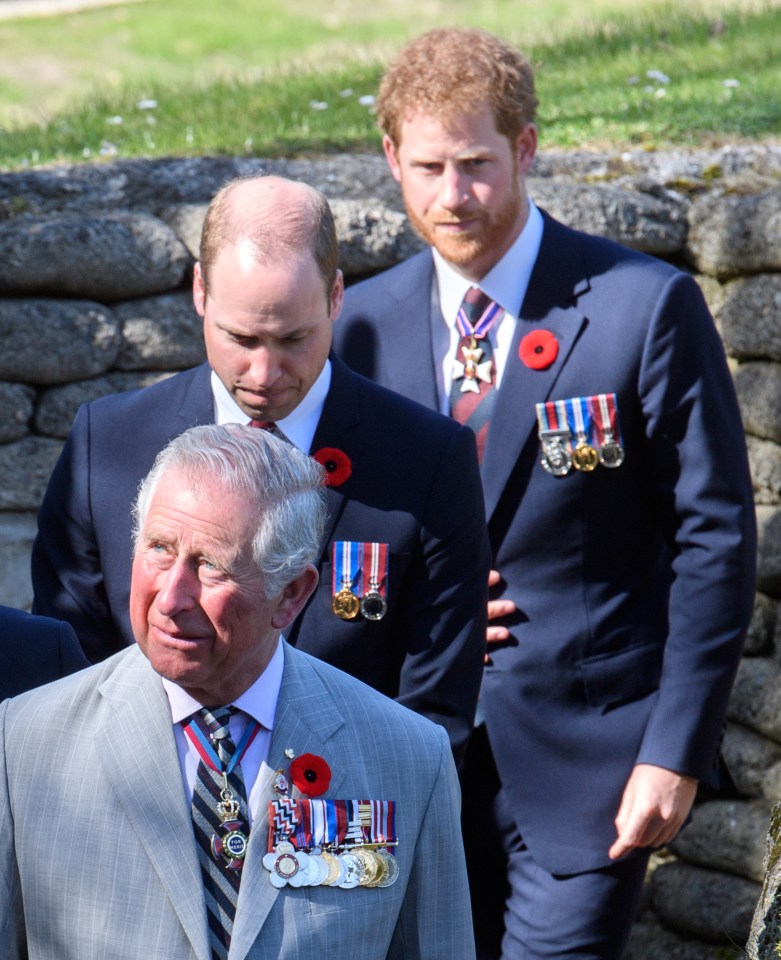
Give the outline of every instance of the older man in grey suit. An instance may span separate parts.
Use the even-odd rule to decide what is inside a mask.
[[[160,455],[139,493],[130,607],[137,645],[80,674],[2,704],[0,717],[0,940],[5,958],[96,960],[107,958],[336,958],[354,960],[473,957],[467,887],[458,826],[458,786],[445,731],[342,673],[286,645],[280,633],[292,622],[317,584],[313,562],[322,528],[321,474],[313,460],[262,430],[235,425],[195,427],[172,442]]]

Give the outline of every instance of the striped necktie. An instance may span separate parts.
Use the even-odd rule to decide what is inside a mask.
[[[218,805],[225,799],[223,774],[214,770],[201,759],[197,772],[192,801],[192,817],[203,881],[212,955],[213,960],[226,960],[230,946],[242,869],[224,855],[215,856],[214,839],[220,842],[225,835],[225,825],[218,812]],[[211,709],[204,708],[194,715],[190,721],[213,745],[223,770],[227,769],[236,751],[228,726],[230,716],[238,710],[229,706]],[[241,831],[246,837],[249,833],[246,793],[241,767],[237,762],[227,778],[230,792],[238,803],[239,811],[237,819],[241,821]]]
[[[466,293],[457,317],[456,324],[460,337],[453,362],[450,407],[451,416],[459,422],[472,428],[476,434],[478,459],[482,461],[490,419],[496,400],[496,373],[491,342],[488,333],[494,322],[502,313],[502,309],[477,287],[471,287]]]

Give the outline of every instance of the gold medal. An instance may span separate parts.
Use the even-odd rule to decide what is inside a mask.
[[[332,597],[332,612],[344,620],[354,620],[360,611],[360,602],[358,598],[352,591],[345,587]]]
[[[575,469],[584,472],[591,472],[596,468],[600,461],[599,455],[596,449],[592,446],[584,439],[580,439],[572,453],[572,463]]]

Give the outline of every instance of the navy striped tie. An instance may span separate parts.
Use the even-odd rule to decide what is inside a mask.
[[[192,817],[202,875],[213,960],[226,960],[232,934],[242,870],[230,868],[227,859],[214,857],[212,850],[212,837],[221,835],[221,819],[216,811],[223,792],[223,776],[201,760],[198,767],[192,802]],[[237,708],[229,706],[212,709],[202,708],[191,720],[211,739],[224,770],[237,750],[228,728],[229,717]],[[227,779],[232,793],[240,805],[240,817],[245,825],[249,823],[247,809],[246,791],[240,764],[237,763]]]

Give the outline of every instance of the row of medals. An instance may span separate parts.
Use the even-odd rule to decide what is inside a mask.
[[[543,454],[541,464],[546,471],[554,476],[563,476],[569,473],[572,468],[582,472],[591,472],[600,464],[610,469],[618,467],[624,462],[625,454],[623,447],[613,439],[611,434],[606,433],[604,441],[598,449],[591,445],[583,436],[579,437],[571,454],[565,442],[570,436],[569,431],[540,432]]]
[[[263,866],[270,871],[271,883],[276,887],[281,888],[288,884],[294,887],[311,886],[331,886],[343,889],[353,889],[359,886],[370,888],[390,887],[399,876],[399,867],[395,857],[385,850],[362,847],[350,847],[337,854],[317,846],[309,853],[299,850],[286,840],[278,843],[273,851],[263,856]]]
[[[349,587],[349,578],[344,578],[342,588],[332,598],[332,612],[344,620],[354,620],[360,612],[365,619],[377,621],[383,618],[387,611],[387,601],[378,590],[379,584],[370,581],[368,592],[360,599]]]

